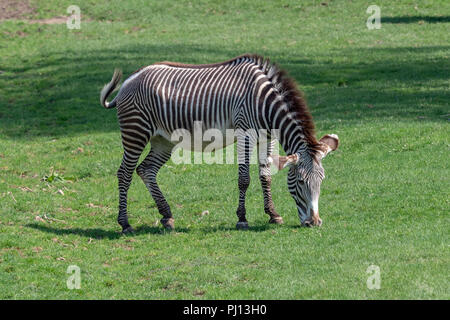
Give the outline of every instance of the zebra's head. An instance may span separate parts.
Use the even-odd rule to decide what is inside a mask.
[[[322,164],[322,159],[330,152],[336,150],[339,144],[339,140],[337,135],[331,134],[321,138],[319,142],[319,148],[317,152],[300,152],[287,156],[274,158],[275,162],[279,169],[285,168],[289,168],[288,177],[288,188],[296,203],[299,217],[302,225],[307,226],[319,226],[323,223],[319,216],[319,211],[318,207],[321,183],[325,176]]]

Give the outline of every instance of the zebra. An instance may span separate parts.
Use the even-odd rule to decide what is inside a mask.
[[[278,138],[267,134],[266,152],[259,153],[259,177],[263,192],[265,213],[269,215],[269,223],[282,224],[283,220],[275,209],[272,198],[270,169],[272,164],[279,169],[287,168],[288,189],[295,202],[301,226],[319,226],[323,223],[319,216],[318,205],[321,181],[325,178],[321,161],[328,153],[337,149],[340,140],[336,134],[328,134],[317,140],[315,136],[315,126],[303,95],[292,78],[283,70],[266,58],[253,54],[245,54],[223,62],[197,65],[163,61],[139,69],[123,82],[116,96],[111,102],[107,102],[108,96],[118,87],[122,73],[116,68],[111,81],[101,90],[100,101],[104,108],[117,108],[117,115],[122,137],[123,155],[121,164],[117,172],[119,193],[119,212],[117,220],[124,233],[133,232],[127,217],[127,194],[135,169],[153,198],[162,217],[161,224],[167,229],[174,229],[174,219],[171,210],[156,181],[157,172],[171,157],[174,145],[169,137],[179,128],[192,132],[195,121],[201,121],[204,128],[233,129],[240,129],[246,132],[251,129],[279,130]],[[238,154],[245,153],[244,160],[238,164],[238,177],[239,199],[236,213],[238,218],[236,229],[248,229],[245,204],[246,192],[250,183],[248,155],[259,142],[254,135],[244,134],[244,144],[237,144]],[[288,156],[272,155],[277,139]],[[145,159],[138,165],[138,159],[149,142],[151,147]]]

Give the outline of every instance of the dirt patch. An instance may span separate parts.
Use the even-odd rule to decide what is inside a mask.
[[[30,15],[35,14],[35,9],[29,5],[29,1],[23,0],[0,0],[0,20],[24,20],[30,23],[47,24],[63,24],[67,22],[67,17],[61,16],[51,18],[47,19],[29,19]]]
[[[20,0],[0,0],[0,20],[13,19],[19,19],[27,16],[34,13],[35,11],[30,5],[28,1]]]

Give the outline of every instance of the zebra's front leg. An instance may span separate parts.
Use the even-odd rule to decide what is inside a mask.
[[[271,181],[270,166],[269,162],[266,164],[260,164],[259,169],[259,177],[261,184],[263,192],[264,202],[264,207],[265,213],[270,216],[269,223],[279,224],[283,224],[283,220],[281,216],[276,212],[272,198],[271,189]]]
[[[261,184],[263,193],[264,203],[264,207],[265,213],[270,216],[269,223],[282,224],[283,220],[281,216],[276,212],[272,198],[271,189],[271,164],[272,160],[271,158],[273,150],[275,146],[276,140],[273,140],[268,143],[265,141],[259,144],[259,151],[258,155],[259,159],[259,177]]]
[[[137,171],[138,174],[142,179],[154,200],[157,206],[159,212],[163,217],[160,221],[165,228],[169,230],[174,229],[174,221],[169,204],[167,202],[158,185],[156,179],[157,174],[159,170],[171,157],[173,145],[161,138],[156,138],[151,140],[151,150],[143,162],[138,166]]]

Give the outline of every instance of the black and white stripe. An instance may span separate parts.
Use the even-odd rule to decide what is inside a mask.
[[[280,215],[275,211],[271,195],[270,161],[275,137],[270,137],[270,130],[279,129],[280,135],[277,137],[287,154],[298,154],[308,162],[312,163],[318,144],[308,142],[307,123],[301,109],[294,109],[288,95],[293,95],[286,86],[284,74],[274,65],[259,56],[244,55],[223,63],[207,65],[188,65],[165,62],[155,64],[141,69],[132,75],[124,82],[115,98],[109,104],[106,99],[120,81],[120,72],[115,72],[112,81],[102,89],[100,100],[105,108],[117,107],[117,113],[121,130],[124,151],[122,163],[117,173],[119,184],[119,212],[118,221],[124,232],[132,231],[127,218],[127,194],[132,178],[132,174],[135,169],[146,185],[163,217],[161,221],[166,228],[173,228],[173,217],[169,206],[157,184],[156,177],[159,170],[171,157],[173,143],[169,139],[176,129],[185,129],[192,132],[196,121],[201,121],[204,129],[216,128],[224,131],[228,129],[239,129],[243,131],[263,129],[268,131],[267,153],[260,158],[260,179],[264,196],[264,208],[272,223],[283,223]],[[248,225],[245,214],[245,194],[250,182],[249,167],[249,154],[258,141],[255,136],[244,136],[245,144],[238,144],[238,154],[245,154],[245,160],[239,164],[239,203],[237,211],[238,227],[247,229]],[[304,206],[303,215],[307,214],[309,197],[300,195],[308,191],[297,192],[296,173],[288,182],[289,189],[294,196],[298,207]],[[137,167],[138,158],[149,141],[152,149],[143,162]],[[309,170],[315,169],[311,164]]]

